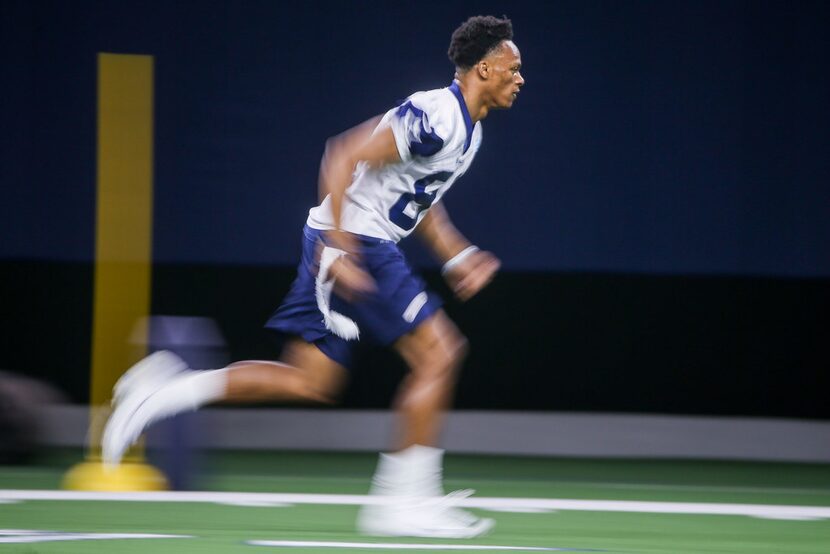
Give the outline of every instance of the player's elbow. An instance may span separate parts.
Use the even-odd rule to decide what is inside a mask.
[[[344,167],[351,170],[356,166],[359,161],[357,154],[353,145],[342,137],[342,135],[337,135],[326,140],[323,160],[323,164],[328,167],[334,168]]]

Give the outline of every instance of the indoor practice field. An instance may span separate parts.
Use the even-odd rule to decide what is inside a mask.
[[[476,494],[464,502],[478,514],[496,518],[497,526],[489,536],[476,540],[398,539],[359,536],[354,530],[354,521],[374,467],[375,455],[360,453],[237,452],[207,455],[199,461],[203,477],[194,487],[200,493],[133,493],[134,501],[115,493],[106,501],[96,494],[59,490],[64,471],[82,457],[77,450],[51,451],[35,465],[3,467],[0,472],[0,553],[219,553],[272,552],[306,553],[422,551],[515,552],[554,551],[628,553],[830,553],[830,468],[825,464],[756,463],[716,461],[595,460],[448,455],[445,469],[446,489],[475,488]]]
[[[830,71],[830,0],[279,1],[271,0],[0,0],[0,554],[329,554],[374,553],[830,554]]]

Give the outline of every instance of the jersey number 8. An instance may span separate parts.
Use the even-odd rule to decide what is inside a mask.
[[[401,195],[396,202],[389,210],[389,220],[402,229],[406,230],[410,230],[414,227],[418,220],[420,213],[429,208],[435,200],[436,192],[426,193],[426,187],[436,181],[445,182],[452,176],[452,172],[445,171],[429,175],[418,180],[414,183],[415,193],[408,192]],[[406,208],[412,202],[414,202],[417,210],[413,218],[405,213]]]

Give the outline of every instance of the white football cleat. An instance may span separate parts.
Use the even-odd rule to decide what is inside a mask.
[[[141,387],[152,387],[159,383],[165,382],[177,374],[188,369],[187,364],[179,357],[171,352],[165,350],[161,350],[153,353],[138,362],[123,374],[116,383],[113,389],[112,406],[117,406],[130,393]]]
[[[388,537],[412,537],[454,539],[468,539],[483,536],[495,526],[495,520],[488,518],[481,518],[454,505],[457,500],[471,495],[474,491],[464,490],[453,492],[443,497],[431,498],[423,498],[389,497],[390,502],[384,504],[364,506],[359,513],[357,525],[359,532],[365,535]]]
[[[168,383],[188,369],[186,363],[173,353],[166,351],[158,351],[139,362],[124,374],[115,385],[113,393],[114,410],[106,425],[102,439],[102,458],[104,463],[111,466],[119,464],[125,452],[138,438],[150,420],[143,421],[135,416],[148,399]]]

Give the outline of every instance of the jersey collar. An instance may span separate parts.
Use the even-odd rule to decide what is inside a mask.
[[[457,81],[453,81],[451,85],[448,88],[454,95],[458,101],[465,124],[467,133],[463,151],[466,153],[471,143],[473,131],[473,125],[472,120]]]

